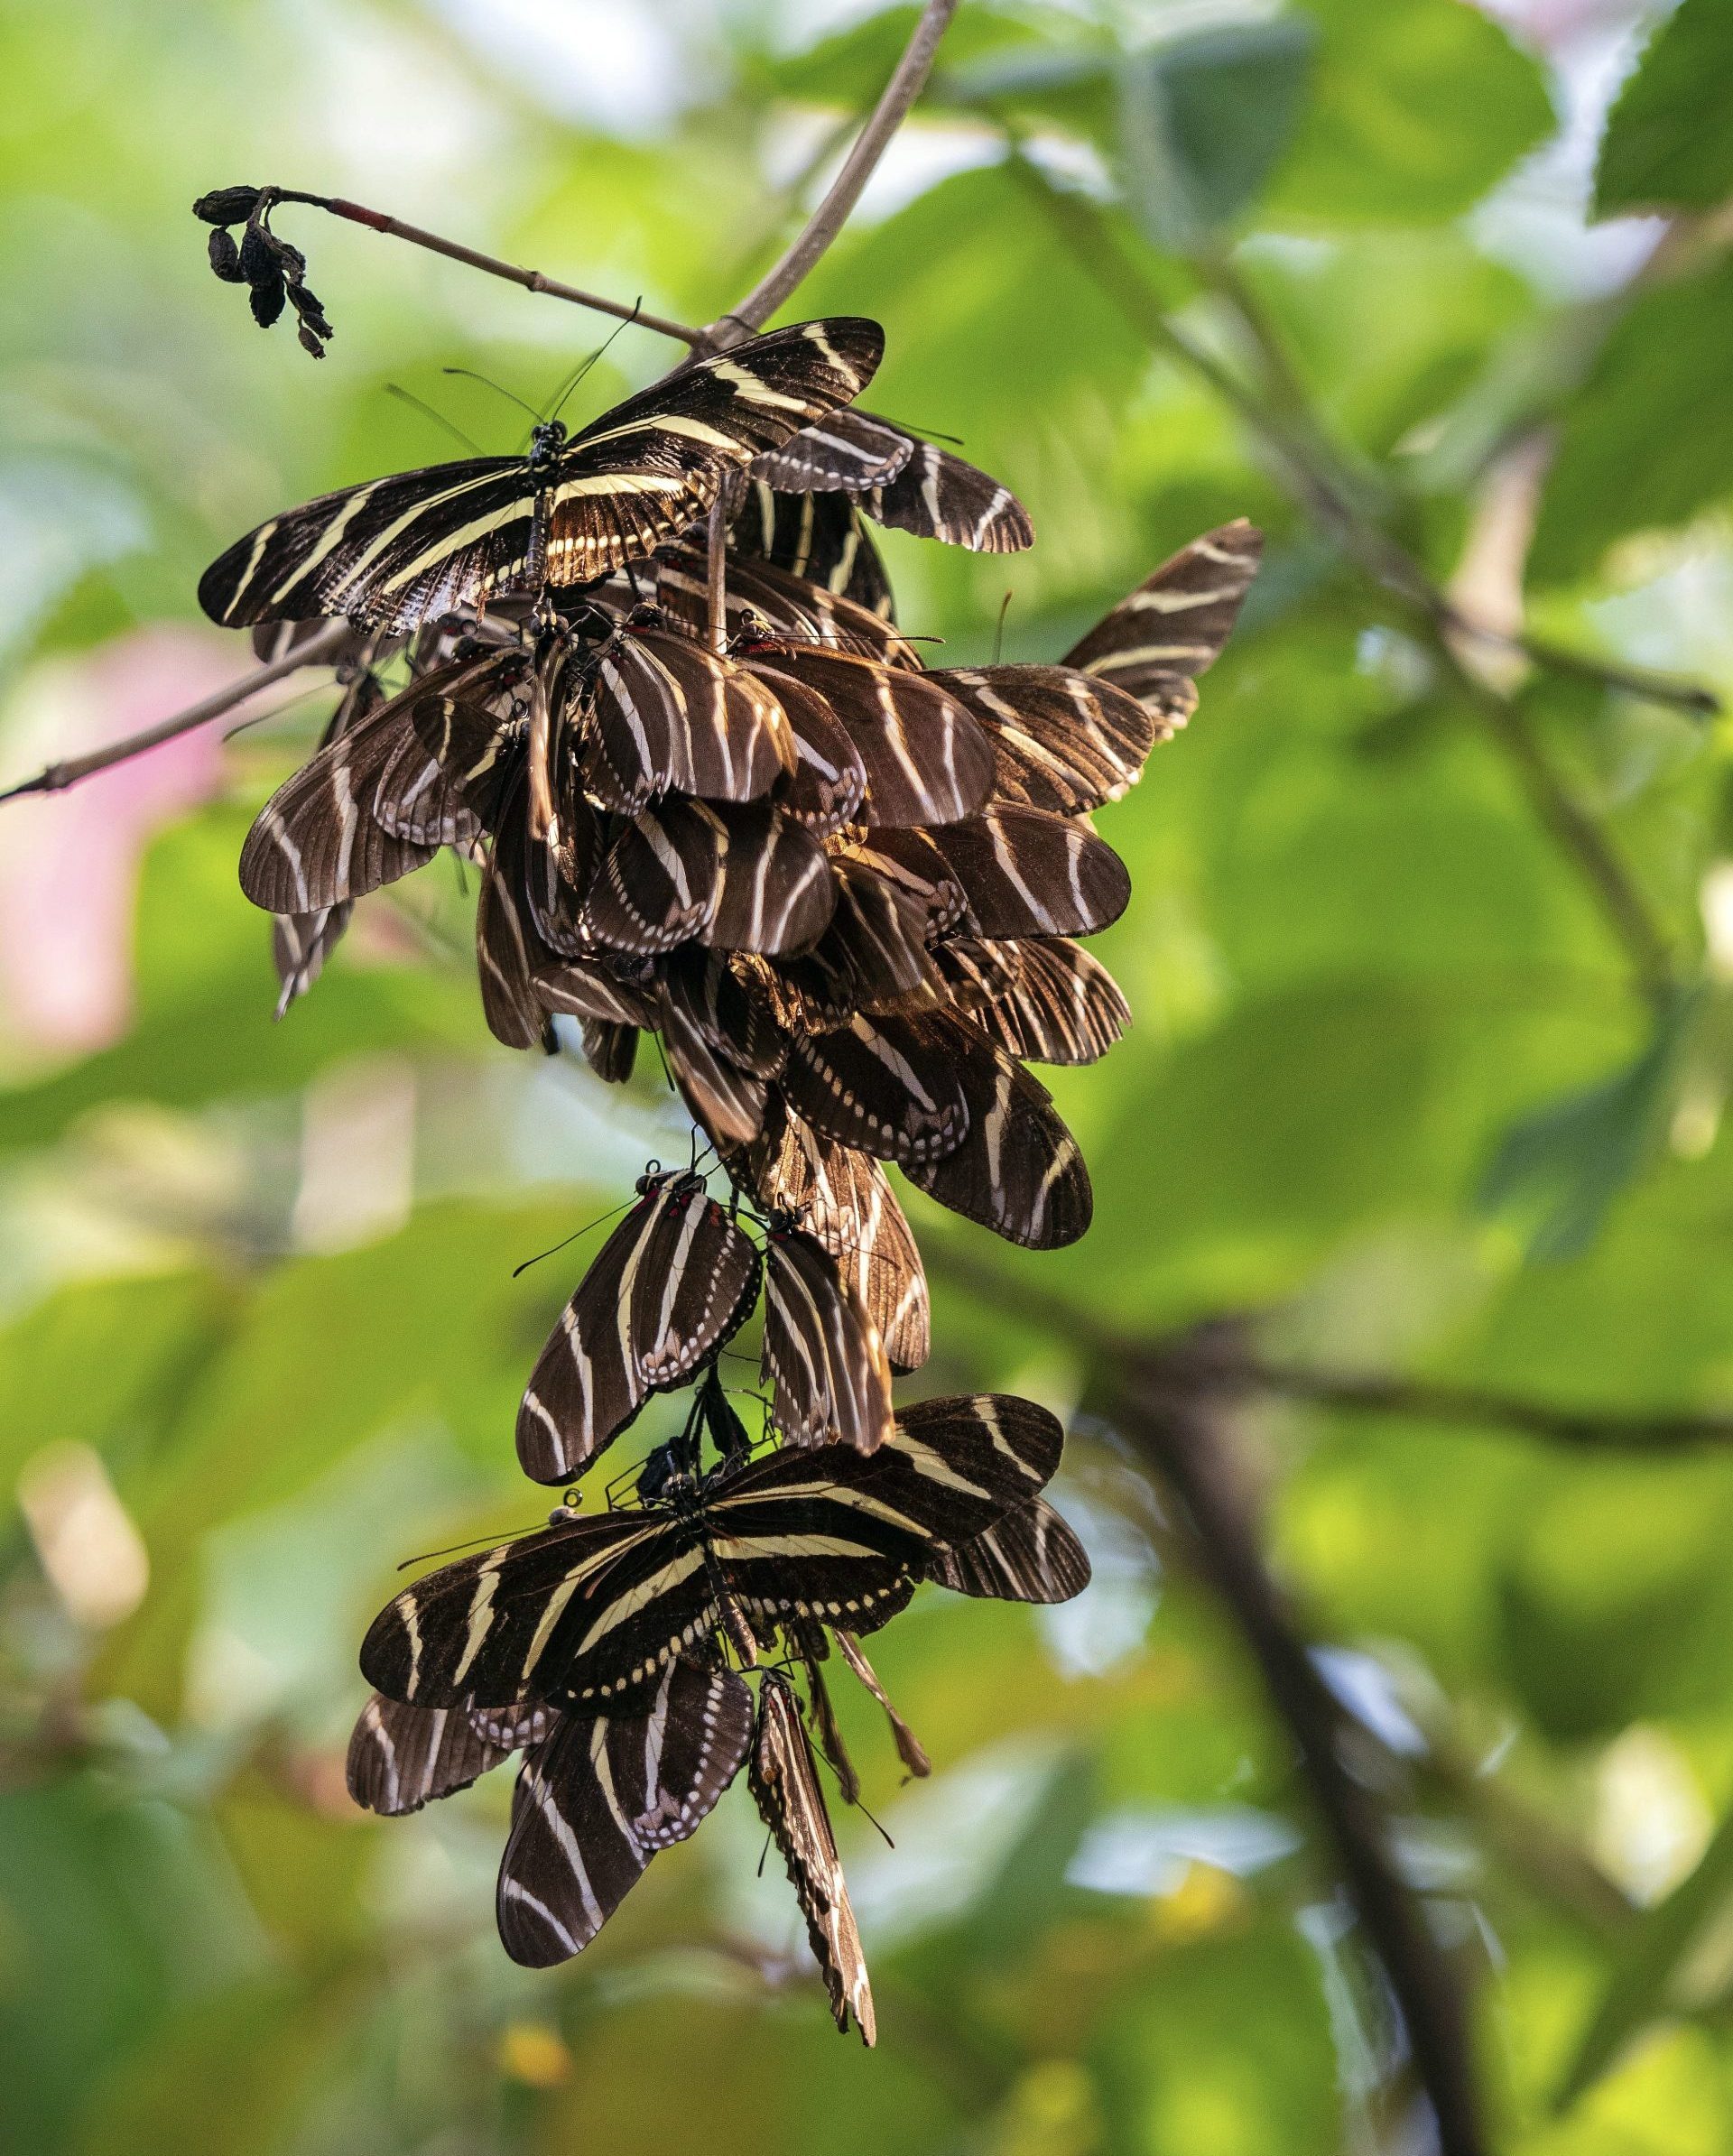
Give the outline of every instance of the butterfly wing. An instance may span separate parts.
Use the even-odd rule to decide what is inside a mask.
[[[968,1542],[933,1555],[925,1576],[937,1584],[966,1596],[1054,1605],[1073,1598],[1090,1583],[1090,1560],[1072,1530],[1052,1505],[1037,1497]]]
[[[407,1705],[375,1693],[362,1711],[352,1734],[346,1763],[348,1788],[357,1805],[381,1815],[398,1817],[469,1785],[521,1745],[541,1741],[558,1717],[542,1707],[490,1713]]]
[[[1097,625],[1063,659],[1065,667],[1079,669],[1137,698],[1167,735],[1182,726],[1198,701],[1195,680],[1214,662],[1236,623],[1240,606],[1260,564],[1263,534],[1243,519],[1208,532],[1175,554]]]
[[[771,1412],[774,1424],[790,1443],[803,1446],[838,1442],[863,1453],[874,1451],[891,1433],[890,1369],[877,1328],[834,1260],[818,1241],[796,1229],[777,1226],[768,1235],[763,1368],[772,1388]]]
[[[1086,812],[1123,795],[1135,783],[1158,736],[1152,713],[1132,695],[1106,679],[1073,668],[1021,665],[937,671],[926,677],[959,701],[991,742],[996,762],[995,799],[1067,816]]]

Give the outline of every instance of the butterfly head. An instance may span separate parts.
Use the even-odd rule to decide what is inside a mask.
[[[544,472],[557,462],[568,437],[564,422],[556,420],[539,423],[532,430],[528,461],[532,472]]]

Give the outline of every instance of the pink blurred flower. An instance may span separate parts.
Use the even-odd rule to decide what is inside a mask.
[[[0,1003],[21,1045],[51,1052],[89,1052],[125,1034],[132,1011],[134,916],[140,860],[153,834],[177,816],[211,796],[220,777],[222,726],[218,723],[199,729],[52,796],[27,797],[4,807],[4,846],[0,846]],[[20,774],[144,727],[223,686],[245,662],[241,650],[190,630],[163,626],[128,633],[87,655],[44,662],[28,674],[14,700],[5,737],[7,773]]]

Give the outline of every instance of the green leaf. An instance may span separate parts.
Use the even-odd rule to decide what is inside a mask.
[[[1681,995],[1657,1022],[1648,1043],[1626,1069],[1523,1116],[1505,1134],[1486,1172],[1478,1197],[1487,1211],[1511,1209],[1539,1216],[1532,1231],[1530,1255],[1538,1260],[1577,1256],[1591,1244],[1614,1201],[1641,1170],[1660,1136],[1701,998],[1691,993]]]
[[[1539,580],[1565,580],[1591,573],[1612,541],[1630,532],[1679,525],[1733,489],[1733,402],[1709,393],[1733,346],[1733,264],[1722,260],[1702,273],[1645,289],[1621,316],[1564,411],[1530,559],[1530,573]]]
[[[1297,16],[1267,23],[1229,26],[1156,46],[1128,60],[1121,73],[1121,142],[1128,204],[1154,245],[1185,248],[1235,218],[1256,199],[1287,147],[1300,117],[1316,38],[1311,23]]]
[[[1276,179],[1272,212],[1328,222],[1428,223],[1453,217],[1471,206],[1552,129],[1552,114],[1541,69],[1485,14],[1464,0],[1403,0],[1402,5],[1362,5],[1358,0],[1306,0],[1321,36],[1310,103],[1293,151]]]
[[[1598,218],[1642,209],[1711,209],[1733,192],[1733,13],[1722,0],[1685,0],[1657,28],[1638,66],[1626,81],[1608,116],[1595,178],[1594,213]]]

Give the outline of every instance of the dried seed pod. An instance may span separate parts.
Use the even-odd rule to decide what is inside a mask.
[[[264,191],[256,186],[236,185],[210,191],[198,199],[192,207],[194,217],[215,227],[227,227],[242,222],[252,217]]]
[[[229,283],[245,282],[240,264],[239,248],[231,232],[224,227],[215,227],[210,233],[208,251],[210,266],[218,277]]]

